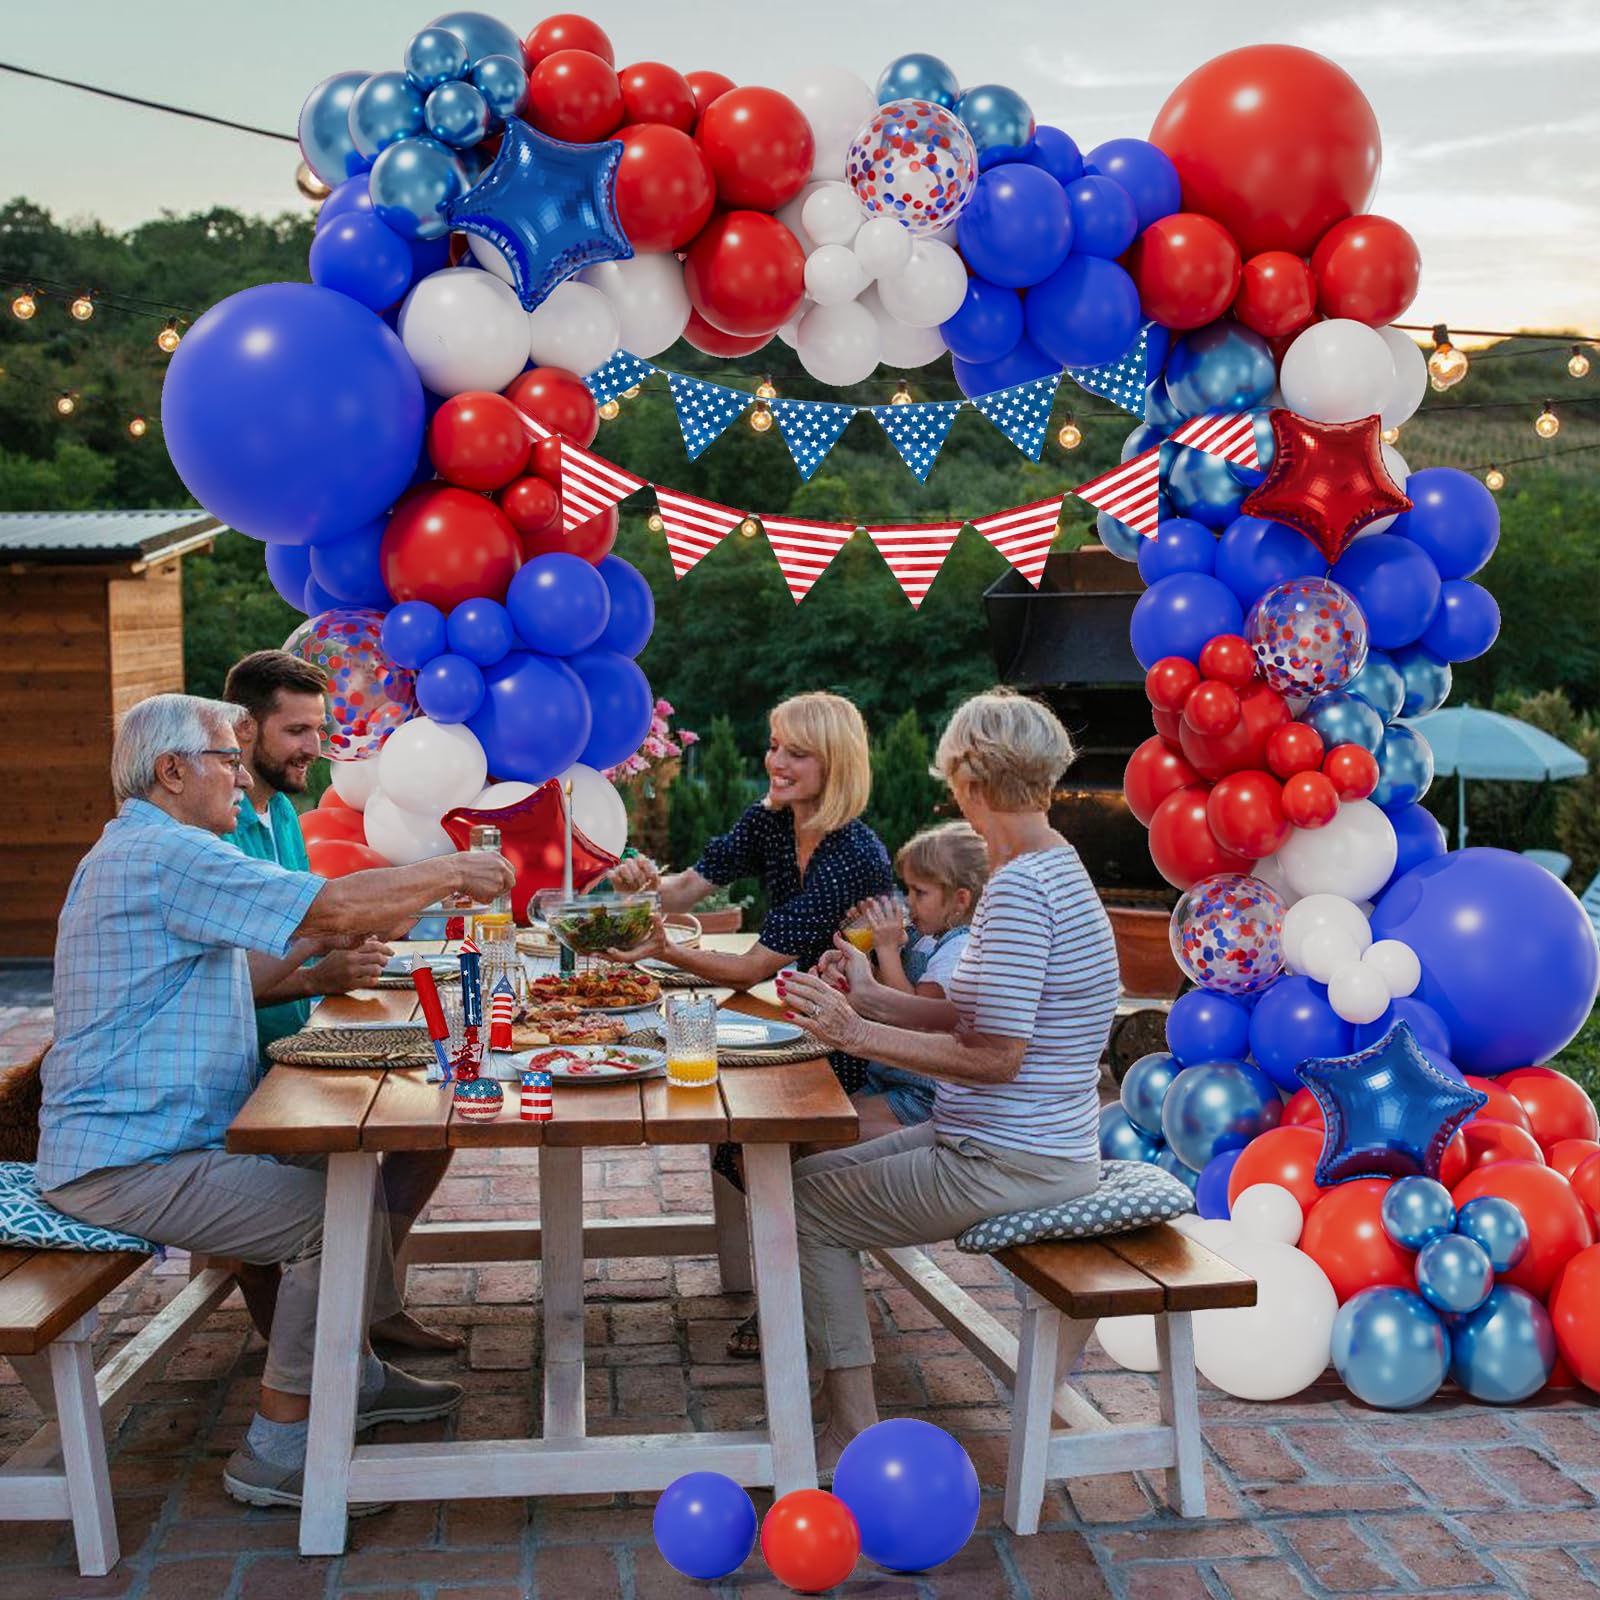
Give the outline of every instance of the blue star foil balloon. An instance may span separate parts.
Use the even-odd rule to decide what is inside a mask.
[[[1419,1174],[1436,1179],[1444,1150],[1463,1120],[1487,1104],[1487,1097],[1441,1074],[1421,1052],[1408,1025],[1400,1020],[1373,1046],[1349,1055],[1305,1060],[1296,1070],[1323,1110],[1326,1136],[1315,1174],[1317,1185],[1324,1187],[1367,1176],[1399,1178]]]
[[[624,147],[619,140],[580,146],[553,139],[509,117],[500,151],[477,183],[444,208],[451,228],[483,237],[502,253],[512,270],[512,285],[523,307],[532,312],[558,285],[590,265],[632,258],[634,253],[618,219],[615,201],[617,171]]]

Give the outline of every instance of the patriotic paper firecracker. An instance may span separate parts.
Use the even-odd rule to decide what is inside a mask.
[[[515,1007],[515,998],[509,978],[502,975],[495,985],[491,996],[489,1045],[492,1050],[509,1051],[512,1047],[512,1024]]]
[[[553,1119],[552,1076],[548,1070],[524,1069],[521,1073],[520,1120],[544,1121]]]

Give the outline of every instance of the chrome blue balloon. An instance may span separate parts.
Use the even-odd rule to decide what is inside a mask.
[[[947,108],[954,107],[961,92],[958,76],[944,61],[930,54],[912,53],[894,59],[880,74],[875,91],[879,105],[884,105],[900,99],[922,99]]]
[[[475,66],[489,56],[504,56],[512,58],[520,67],[522,61],[521,40],[510,26],[490,15],[473,11],[457,11],[444,14],[430,22],[429,29],[444,30],[457,36],[465,45],[470,62]]]
[[[297,131],[302,154],[308,166],[327,185],[336,186],[366,169],[371,163],[356,147],[349,128],[349,112],[355,93],[369,75],[364,71],[352,71],[335,74],[325,79],[310,92],[301,109]]]
[[[1451,1234],[1431,1241],[1422,1248],[1415,1263],[1415,1274],[1418,1290],[1429,1304],[1442,1314],[1464,1315],[1474,1311],[1485,1302],[1494,1284],[1495,1276],[1487,1253],[1474,1240]]]
[[[447,82],[464,78],[469,70],[469,58],[467,48],[460,36],[446,29],[429,27],[415,34],[407,45],[403,59],[405,71],[419,90],[425,94]]]
[[[1345,692],[1355,696],[1374,708],[1386,724],[1401,714],[1406,694],[1405,682],[1393,655],[1370,648],[1361,672],[1345,686]]]
[[[1399,715],[1410,718],[1426,715],[1440,708],[1447,700],[1451,691],[1453,673],[1449,663],[1441,660],[1419,644],[1398,647],[1393,653],[1393,659],[1403,683],[1404,697]]]
[[[449,82],[429,92],[425,107],[425,119],[428,132],[443,143],[455,149],[464,149],[477,143],[488,135],[491,114],[487,101],[478,89],[466,82]]]
[[[1102,1157],[1109,1160],[1121,1160],[1153,1163],[1162,1148],[1161,1141],[1144,1134],[1130,1120],[1120,1104],[1114,1103],[1102,1108],[1099,1117],[1099,1146]]]
[[[1431,786],[1434,774],[1434,759],[1432,749],[1425,737],[1408,727],[1397,723],[1386,728],[1377,755],[1380,777],[1371,799],[1382,809],[1419,803]]]
[[[1483,1246],[1496,1273],[1510,1271],[1523,1258],[1530,1244],[1530,1230],[1519,1209],[1512,1201],[1499,1196],[1483,1196],[1466,1202],[1458,1213],[1455,1231]]]
[[[1271,1080],[1256,1067],[1237,1061],[1213,1061],[1184,1069],[1169,1088],[1162,1105],[1162,1128],[1167,1142],[1184,1164],[1197,1172],[1224,1151],[1245,1146],[1259,1134],[1279,1124],[1283,1105]]]
[[[1166,389],[1164,378],[1158,377],[1147,386],[1145,394],[1144,417],[1147,423],[1169,433],[1185,419],[1184,414],[1174,405]]]
[[[1158,1151],[1154,1164],[1183,1182],[1193,1195],[1198,1192],[1199,1173],[1181,1162],[1169,1146]]]
[[[1121,560],[1130,563],[1137,563],[1142,548],[1148,541],[1135,529],[1111,517],[1109,513],[1101,511],[1096,516],[1096,531],[1102,545]]]
[[[1359,1292],[1339,1308],[1332,1330],[1331,1361],[1348,1388],[1365,1403],[1382,1409],[1403,1410],[1423,1404],[1437,1392],[1450,1369],[1451,1341],[1440,1318],[1419,1296],[1399,1287],[1374,1287]]]
[[[373,205],[379,219],[406,240],[423,240],[443,237],[452,228],[443,209],[463,193],[468,184],[454,152],[436,140],[423,136],[404,140],[383,151],[374,163],[369,182]]]
[[[1554,1370],[1557,1350],[1552,1324],[1546,1309],[1531,1295],[1518,1287],[1496,1284],[1479,1308],[1453,1325],[1450,1376],[1473,1398],[1491,1403],[1512,1404],[1528,1398],[1544,1386]]]
[[[967,89],[954,102],[952,109],[971,134],[978,153],[981,171],[1003,162],[1021,159],[1035,132],[1035,120],[1029,103],[1014,90],[999,84],[986,84]]]
[[[1392,1241],[1407,1250],[1419,1251],[1436,1239],[1452,1234],[1456,1217],[1456,1210],[1448,1190],[1436,1180],[1420,1176],[1398,1179],[1385,1190],[1380,1207],[1380,1215],[1385,1232]]]
[[[1347,689],[1328,691],[1313,698],[1298,720],[1312,727],[1322,737],[1325,747],[1330,750],[1341,744],[1352,743],[1360,746],[1376,756],[1383,742],[1385,728],[1381,716],[1366,700],[1358,698]]]
[[[1162,1138],[1161,1106],[1168,1089],[1181,1069],[1175,1058],[1166,1052],[1154,1052],[1140,1058],[1130,1065],[1123,1078],[1120,1091],[1120,1103],[1134,1125],[1147,1135],[1158,1139]]]
[[[369,76],[357,90],[351,102],[348,117],[350,135],[357,149],[369,160],[373,160],[385,149],[402,139],[413,137],[423,133],[425,96],[402,71],[387,71]]]
[[[1276,442],[1270,423],[1271,406],[1258,406],[1251,409],[1252,426],[1259,468],[1254,469],[1238,464],[1230,463],[1230,468],[1239,482],[1253,488],[1262,484],[1275,458]]]
[[[1270,394],[1276,382],[1276,368],[1269,345],[1261,335],[1236,323],[1221,321],[1190,331],[1175,340],[1168,357],[1165,375],[1168,392],[1175,404],[1192,416],[1208,410],[1245,410],[1258,406]]]
[[[471,71],[471,83],[483,95],[492,116],[491,131],[496,131],[505,118],[522,114],[527,98],[527,77],[520,60],[509,55],[491,54],[476,62]]]
[[[1192,518],[1214,529],[1224,529],[1238,517],[1248,490],[1236,480],[1225,458],[1193,449],[1179,449],[1166,476],[1167,490],[1179,515]]]

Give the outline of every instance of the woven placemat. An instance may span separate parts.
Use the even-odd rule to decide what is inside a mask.
[[[642,964],[639,970],[654,978],[663,989],[706,989],[718,986],[711,980],[679,968]]]
[[[763,1067],[792,1064],[818,1059],[827,1056],[827,1049],[806,1038],[785,1046],[758,1050],[735,1050],[719,1047],[717,1053],[718,1067]],[[641,1028],[627,1035],[621,1043],[627,1047],[662,1050],[666,1047],[661,1031],[653,1028]]]
[[[328,1028],[308,1029],[268,1044],[266,1053],[275,1063],[311,1067],[348,1067],[371,1066],[396,1067],[427,1066],[436,1059],[426,1034],[416,1028]]]

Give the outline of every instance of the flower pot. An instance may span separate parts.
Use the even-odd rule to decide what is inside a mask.
[[[1171,952],[1169,937],[1170,914],[1167,910],[1113,905],[1106,907],[1116,942],[1122,989],[1125,995],[1166,999],[1175,998],[1182,992],[1186,981]]]

